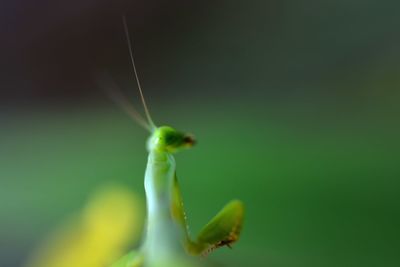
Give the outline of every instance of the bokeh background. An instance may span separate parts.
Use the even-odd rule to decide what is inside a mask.
[[[211,260],[231,266],[400,266],[400,154],[400,104],[400,2],[363,0],[316,1],[277,0],[263,1],[135,1],[116,0],[52,1],[2,0],[0,6],[1,61],[0,73],[0,266],[23,266],[48,235],[73,214],[79,213],[98,187],[108,183],[121,184],[144,199],[143,178],[146,159],[146,133],[108,99],[96,83],[97,73],[108,72],[139,108],[138,94],[132,75],[120,14],[126,14],[133,41],[139,73],[152,114],[157,124],[167,124],[195,133],[199,142],[195,149],[177,154],[178,173],[193,234],[230,198],[240,198],[246,203],[247,211],[242,240],[231,250],[224,248],[210,256]]]

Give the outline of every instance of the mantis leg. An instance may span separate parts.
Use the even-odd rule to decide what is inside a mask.
[[[176,174],[175,175],[175,176],[173,188],[172,201],[172,205],[171,209],[172,211],[172,215],[174,219],[182,229],[184,233],[185,245],[189,243],[191,243],[190,238],[188,226],[185,212],[183,204],[183,201],[178,182]]]
[[[195,241],[191,241],[188,231],[188,227],[179,186],[176,176],[175,177],[174,190],[173,194],[172,209],[173,217],[184,230],[185,239],[184,243],[187,251],[191,254],[197,255],[206,253],[217,248],[224,246],[229,246],[233,243],[238,240],[243,223],[244,207],[242,202],[238,200],[233,200],[226,205],[222,210],[203,227]]]
[[[228,247],[239,239],[240,234],[243,222],[244,206],[242,202],[238,200],[233,200],[224,206],[224,208],[207,223],[200,232],[196,240],[197,249],[201,249],[200,253],[207,253],[215,249],[226,245]]]

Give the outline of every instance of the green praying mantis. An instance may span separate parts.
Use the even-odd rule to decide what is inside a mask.
[[[176,174],[176,163],[173,155],[179,151],[193,147],[195,140],[192,135],[177,130],[169,126],[156,126],[152,119],[143,94],[135,64],[127,23],[123,16],[124,28],[128,45],[133,72],[136,80],[146,117],[145,120],[140,114],[122,95],[112,92],[111,97],[126,110],[137,123],[150,132],[150,135],[147,142],[148,158],[144,181],[147,205],[147,222],[143,241],[139,249],[131,252],[115,263],[112,267],[179,267],[196,266],[191,260],[192,256],[204,255],[219,247],[228,246],[238,240],[243,223],[244,209],[243,203],[238,200],[231,201],[213,218],[204,226],[196,238],[192,239],[189,232],[181,194]]]

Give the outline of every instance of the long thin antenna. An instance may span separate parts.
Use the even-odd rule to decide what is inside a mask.
[[[133,70],[137,84],[138,87],[145,112],[148,121],[153,131],[156,127],[151,117],[145,100],[138,76],[134,59],[132,46],[126,19],[125,15],[123,15],[123,21],[125,33],[129,50],[130,57],[133,69]]]
[[[111,78],[111,77],[104,72],[101,76],[97,75],[97,79],[96,80],[99,85],[115,103],[119,106],[135,121],[141,126],[150,132],[153,130],[148,123],[127,99],[127,98],[116,84]]]

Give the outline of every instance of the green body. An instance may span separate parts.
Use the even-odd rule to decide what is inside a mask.
[[[190,256],[205,254],[219,247],[232,244],[238,239],[243,221],[243,204],[239,201],[235,200],[226,205],[203,229],[195,240],[190,239],[181,195],[176,175],[176,165],[173,153],[183,148],[191,147],[194,143],[194,139],[190,136],[177,131],[170,127],[164,126],[155,129],[149,139],[147,146],[149,153],[145,177],[145,187],[147,203],[147,225],[143,243],[139,251],[133,251],[112,266],[115,267],[137,267],[141,266],[152,267],[187,267],[198,266]]]

